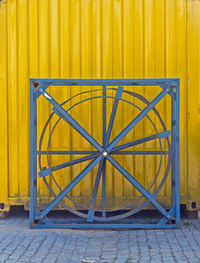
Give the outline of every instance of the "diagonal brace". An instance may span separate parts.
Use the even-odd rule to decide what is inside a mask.
[[[96,200],[96,198],[99,186],[101,175],[102,174],[103,160],[102,160],[99,165],[99,166],[95,182],[94,186],[91,200],[89,208],[88,217],[87,221],[89,222],[93,222],[94,213],[95,211],[94,212],[94,207]]]
[[[164,215],[165,217],[170,218],[170,216],[164,208],[155,200],[155,196],[153,196],[150,192],[146,191],[146,189],[132,176],[112,157],[109,155],[108,154],[107,158],[110,162],[111,163],[115,166],[118,171],[139,191],[160,211],[160,213]]]
[[[103,156],[101,155],[99,155],[96,159],[91,162],[74,180],[72,180],[70,184],[66,186],[64,190],[46,207],[41,213],[38,218],[39,219],[41,219],[49,213],[64,197],[80,182],[96,165],[98,163],[103,159]]]
[[[97,149],[100,151],[103,151],[103,149],[99,144],[84,128],[68,113],[53,99],[53,97],[44,90],[41,88],[37,89],[42,93],[45,98],[54,106],[53,110],[58,116],[62,118],[69,124],[81,135]]]
[[[98,156],[97,152],[96,154],[92,154],[88,156],[87,156],[77,159],[67,162],[64,163],[56,166],[54,166],[48,169],[45,169],[41,171],[38,173],[40,177],[42,177],[47,176],[51,174],[51,172],[59,170],[73,165],[87,161],[94,158]]]
[[[154,98],[150,104],[146,107],[145,108],[140,114],[129,123],[123,131],[118,134],[118,135],[109,145],[107,149],[109,151],[111,151],[116,144],[125,137],[136,124],[143,119],[154,106],[169,92],[169,88],[166,88],[166,89],[159,93],[159,95]]]
[[[117,109],[119,101],[119,99],[121,99],[123,91],[123,87],[121,87],[119,86],[116,93],[115,99],[114,101],[112,110],[109,123],[106,136],[106,146],[109,143],[110,137],[112,130],[114,122]]]
[[[116,151],[131,147],[136,145],[144,143],[155,139],[160,138],[160,139],[168,137],[171,134],[170,131],[165,131],[163,132],[149,136],[133,141],[125,144],[123,144],[113,148],[111,152],[112,153]]]

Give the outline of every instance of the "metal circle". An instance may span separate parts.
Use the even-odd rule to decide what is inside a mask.
[[[157,189],[157,190],[152,194],[157,195],[166,180],[170,167],[170,147],[169,138],[166,138],[168,146],[169,153],[168,156],[168,164],[165,173],[161,182]],[[126,217],[137,212],[143,208],[147,205],[149,201],[145,201],[140,207],[130,211],[123,214],[123,217]],[[148,100],[139,94],[124,90],[124,92],[137,98],[141,100],[148,105],[149,104]],[[107,221],[116,220],[122,218],[120,214],[119,216],[115,216],[104,218],[99,217],[95,216],[94,219],[100,221]],[[63,202],[61,204],[66,208],[72,212],[76,214],[85,218],[87,218],[87,214],[77,211],[68,206]],[[54,114],[55,113],[52,113],[47,121],[47,122],[44,127],[41,137],[40,144],[40,151],[41,149],[42,142],[44,135],[44,133],[48,125]],[[166,128],[159,114],[155,108],[153,108],[154,113],[157,115],[162,125],[164,130],[166,131]],[[70,107],[67,111],[76,106],[84,101],[91,99],[99,98],[103,98],[103,96],[99,96],[95,97],[92,97],[88,99],[79,102]],[[53,195],[55,197],[57,196],[56,195],[48,184],[46,178],[43,178],[48,188]],[[149,188],[148,190],[150,190],[155,182],[155,181],[158,176],[161,167],[160,163],[157,175],[152,184]],[[147,114],[147,117],[151,122],[156,130],[157,135],[159,133],[158,132],[155,126]],[[106,214],[107,213],[120,210],[121,208],[119,209],[106,211]],[[158,137],[161,149],[162,151],[162,144],[160,138]],[[128,101],[120,99],[123,101],[125,101],[139,108],[139,107]],[[70,98],[70,99],[60,105],[64,105],[67,102],[71,100],[73,98]],[[39,160],[40,166],[41,168],[41,156],[39,156]],[[53,126],[56,126],[60,119],[61,118],[59,118],[55,125]],[[115,98],[110,96],[106,96],[106,98]],[[123,208],[126,208],[130,206],[129,204],[128,206],[124,206]],[[161,155],[161,163],[162,161],[162,153]],[[65,196],[68,198],[73,202],[68,196]],[[62,190],[58,185],[57,185],[61,191]],[[79,96],[78,95],[78,94],[74,96],[73,97]],[[139,198],[140,199],[144,198],[143,197],[143,196]],[[103,211],[101,210],[94,210],[97,211]],[[54,178],[54,182],[57,184],[55,180]],[[80,207],[84,207],[81,204]],[[135,201],[131,204],[136,203]],[[111,88],[113,89],[111,90],[117,90],[115,89]],[[97,91],[101,90],[103,89],[97,89],[99,90]],[[106,153],[105,151],[104,156]],[[90,92],[92,91],[87,91]],[[83,92],[86,93],[88,92]],[[83,93],[78,93],[81,94]]]
[[[111,211],[110,209],[109,212]],[[117,208],[117,210],[118,210],[118,209]],[[96,211],[97,211],[97,210],[96,209]]]

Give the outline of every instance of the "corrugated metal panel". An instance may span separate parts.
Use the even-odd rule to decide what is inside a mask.
[[[181,140],[180,159],[181,189],[181,202],[190,206],[191,202],[200,200],[199,192],[200,184],[200,71],[200,0],[155,1],[157,0],[111,0],[83,0],[40,0],[36,1],[20,0],[5,0],[0,3],[0,83],[1,87],[0,106],[1,110],[0,119],[1,123],[0,134],[0,183],[1,187],[0,196],[0,203],[6,203],[5,209],[9,209],[9,204],[27,204],[29,193],[29,89],[28,84],[29,78],[148,78],[177,77],[181,79],[181,95],[180,130]],[[134,164],[132,168],[136,170],[136,176],[148,184],[148,180],[152,179],[147,173],[147,168],[155,171],[154,161],[139,157],[130,157],[125,162]],[[110,189],[109,196],[129,196],[133,195],[131,187],[121,179],[117,181],[113,179],[114,170],[109,178]],[[39,134],[49,114],[45,104],[40,102],[39,108],[42,113],[39,117]],[[159,195],[167,207],[170,201],[170,186],[169,181]],[[78,196],[85,196],[91,185],[91,181],[85,181],[83,186],[75,190],[74,194]],[[97,117],[99,112],[91,112],[89,116],[81,115],[82,119],[87,118],[91,119],[89,131],[93,132],[92,119]],[[83,140],[73,135],[68,139],[77,147],[83,144]],[[55,94],[61,97],[75,94],[77,90],[61,92]],[[170,118],[166,106],[167,100],[161,112],[169,123]],[[42,196],[49,196],[45,187],[41,182],[39,191]],[[81,168],[77,165],[76,172]],[[59,143],[58,137],[54,142]]]

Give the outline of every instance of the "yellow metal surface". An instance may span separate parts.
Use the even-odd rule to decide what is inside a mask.
[[[180,130],[180,186],[181,202],[191,209],[191,203],[195,201],[200,208],[200,38],[200,0],[194,0],[66,0],[2,0],[0,4],[0,147],[0,202],[5,204],[4,210],[9,210],[9,205],[22,204],[28,207],[29,185],[29,78],[170,78],[177,77],[181,79]],[[131,171],[136,171],[136,178],[145,185],[149,185],[153,175],[156,168],[156,159],[150,159],[136,156],[120,160]],[[110,207],[115,207],[116,202],[120,203],[120,197],[134,197],[137,193],[131,186],[120,177],[116,180],[116,172],[108,166],[111,175],[108,179],[110,202]],[[99,138],[100,121],[95,130],[93,120],[101,115],[101,107],[93,111],[94,105],[89,103],[87,111],[81,111],[80,120],[87,119],[87,131]],[[68,127],[61,132],[68,134],[68,139],[61,141],[58,135],[54,138],[54,145],[58,147],[62,144],[65,149],[71,145],[78,150],[83,144],[85,149],[89,147],[82,138],[70,133]],[[91,179],[87,177],[80,186],[74,189],[73,194],[76,198],[87,197],[93,183]],[[50,108],[41,100],[39,104],[40,113],[38,123],[39,127],[38,136],[50,112]],[[170,178],[160,193],[159,198],[167,208],[170,204]],[[77,87],[71,90],[57,91],[50,90],[58,98],[72,96],[81,90]],[[38,191],[44,203],[49,194],[44,184],[40,181]],[[167,98],[164,104],[159,108],[166,121],[170,123],[170,116],[167,106]],[[129,119],[124,118],[129,107],[124,106],[121,116],[126,124]],[[77,164],[76,169],[70,172],[72,179],[83,166]],[[59,183],[64,186],[69,179],[60,175]],[[138,127],[138,133],[143,135],[144,131],[142,127]],[[55,157],[54,162],[66,160]],[[150,143],[147,147],[152,148],[156,146]],[[118,128],[124,127],[122,122]],[[150,95],[148,90],[145,95]],[[116,197],[114,202],[112,197]]]

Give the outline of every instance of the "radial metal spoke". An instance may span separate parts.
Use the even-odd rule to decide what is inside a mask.
[[[72,180],[70,184],[66,186],[64,190],[46,207],[41,213],[38,218],[41,219],[45,216],[61,201],[76,185],[92,170],[103,158],[103,156],[99,155],[96,159],[91,162],[76,178]]]
[[[107,110],[106,106],[107,108],[106,101],[106,86],[103,86],[103,135],[102,133],[103,137],[103,141],[102,142],[104,148],[106,145],[106,118]]]
[[[170,152],[166,151],[115,151],[110,154],[123,155],[166,155]]]
[[[56,155],[78,155],[93,154],[98,153],[98,151],[37,151],[38,156],[40,154],[41,156],[41,154]]]
[[[102,176],[102,209],[103,213],[102,211],[102,215],[105,219],[106,215],[106,211],[105,213],[106,207],[106,159],[105,157],[103,161]]]
[[[167,212],[155,199],[156,197],[153,195],[148,191],[132,176],[118,163],[115,159],[108,155],[107,158],[113,165],[128,181],[145,197],[159,210],[161,214],[163,214],[166,218],[170,218],[170,216]]]
[[[91,144],[97,149],[100,151],[104,150],[103,149],[97,141],[81,126],[77,121],[58,104],[53,98],[53,97],[40,87],[38,90],[44,95],[44,96],[54,107],[52,110],[60,117],[63,119],[73,128]]]
[[[169,132],[171,131],[166,131],[156,134],[146,137],[140,139],[124,144],[118,146],[113,148],[111,152],[112,153],[116,151],[131,147],[137,145],[153,140],[158,138],[162,139],[163,138],[169,137],[171,133]]]
[[[111,151],[117,143],[125,137],[136,124],[142,120],[155,105],[169,92],[169,89],[167,87],[166,89],[162,91],[159,95],[155,97],[149,105],[143,110],[142,111],[139,115],[130,122],[123,131],[119,133],[117,137],[110,143],[107,149],[109,151]]]
[[[123,91],[123,87],[121,87],[119,86],[116,93],[115,99],[114,101],[112,110],[109,123],[106,136],[107,137],[106,140],[106,146],[109,143],[110,137],[112,130],[114,122],[117,109],[119,101],[119,100],[122,96]]]
[[[81,158],[66,162],[62,164],[55,166],[52,167],[48,169],[45,169],[43,170],[38,173],[40,177],[42,177],[47,176],[51,174],[51,172],[59,170],[73,165],[87,161],[92,159],[98,156],[98,153],[94,154],[92,154],[88,156],[83,157]]]
[[[102,160],[99,165],[99,166],[95,182],[93,190],[92,197],[89,208],[88,216],[87,221],[89,222],[93,222],[94,214],[95,212],[94,207],[96,200],[96,198],[99,186],[102,170],[104,160]]]

